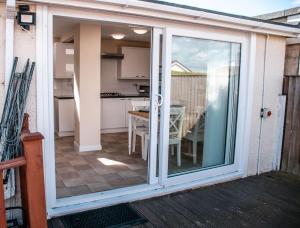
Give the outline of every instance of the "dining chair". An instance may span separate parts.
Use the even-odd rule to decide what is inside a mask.
[[[176,105],[172,105],[170,108],[169,132],[169,144],[171,147],[172,156],[174,153],[174,148],[176,145],[177,159],[177,165],[181,167],[181,144],[183,133],[183,125],[185,112],[185,108],[184,106]],[[147,159],[149,147],[149,133],[145,133],[145,140],[144,157]]]
[[[170,111],[169,130],[169,144],[171,148],[171,152],[173,156],[174,152],[174,148],[176,145],[177,159],[177,165],[181,167],[181,145],[183,133],[183,125],[185,112],[185,108],[184,106],[176,105],[170,107]]]
[[[184,137],[184,138],[191,142],[192,142],[192,147],[193,163],[196,164],[197,162],[197,148],[198,142],[203,142],[204,140],[204,132],[205,116],[205,112],[203,112],[201,107],[199,105],[192,114],[194,119],[195,119],[194,124],[194,125],[190,130],[189,129]]]
[[[149,129],[149,123],[145,121],[134,118],[132,120],[132,136],[133,134],[132,141],[132,152],[135,152],[136,146],[136,137],[139,136],[141,137],[141,146],[142,158],[146,161],[144,148],[145,138],[145,134],[148,133]],[[132,111],[149,110],[150,101],[131,101]]]

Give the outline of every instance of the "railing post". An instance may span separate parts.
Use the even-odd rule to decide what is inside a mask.
[[[3,228],[7,228],[6,217],[5,200],[4,191],[3,176],[3,172],[4,171],[0,170],[0,227]]]
[[[21,138],[23,146],[24,155],[26,159],[26,166],[20,167],[20,180],[22,200],[22,204],[25,210],[26,220],[30,228],[43,228],[47,227],[46,209],[45,196],[43,164],[42,141],[44,137],[39,133],[30,133],[28,129],[24,129]]]

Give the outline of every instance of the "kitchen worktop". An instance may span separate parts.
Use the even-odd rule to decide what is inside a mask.
[[[117,96],[114,95],[110,96],[101,96],[101,98],[149,98],[149,95],[137,94],[121,94]]]
[[[61,99],[74,99],[74,96],[72,95],[55,95],[54,98]]]

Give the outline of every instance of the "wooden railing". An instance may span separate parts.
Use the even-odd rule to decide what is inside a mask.
[[[7,228],[4,191],[3,176],[3,170],[14,168],[19,168],[20,172],[20,182],[22,205],[25,211],[25,215],[28,227],[33,228],[43,228],[47,227],[46,212],[45,194],[44,181],[43,164],[42,141],[44,137],[39,133],[30,133],[28,125],[28,114],[25,114],[22,131],[21,138],[23,146],[24,156],[0,163],[0,200],[0,228]]]

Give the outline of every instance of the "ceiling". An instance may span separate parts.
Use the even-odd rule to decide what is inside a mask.
[[[122,40],[133,41],[146,41],[150,42],[151,40],[151,28],[148,28],[148,32],[146,34],[140,35],[137,34],[132,31],[133,27],[138,27],[133,25],[118,23],[105,22],[97,21],[85,20],[74,18],[55,17],[54,20],[53,33],[54,37],[60,37],[64,34],[66,33],[70,33],[74,30],[76,25],[80,23],[86,23],[97,24],[101,25],[101,30],[102,38],[105,39],[112,39],[111,34],[116,33],[121,33],[125,34],[125,38]],[[142,28],[146,28],[148,27],[144,27]]]

